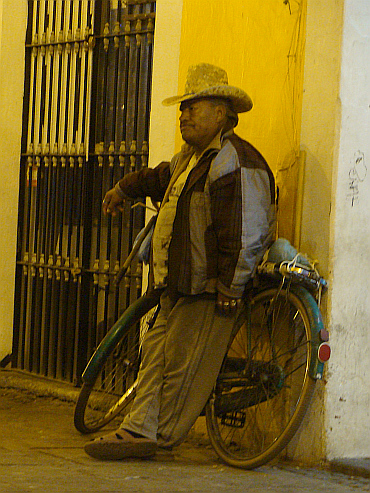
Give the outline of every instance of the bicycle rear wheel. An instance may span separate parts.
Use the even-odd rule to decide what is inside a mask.
[[[119,415],[127,412],[136,392],[136,377],[138,372],[140,360],[140,331],[138,326],[143,323],[143,319],[150,317],[150,311],[158,301],[143,297],[130,306],[108,333],[98,347],[85,370],[83,377],[84,382],[75,407],[74,418],[75,427],[82,433],[94,433],[109,423]]]
[[[241,323],[230,344],[213,394],[206,407],[206,420],[210,440],[219,457],[230,465],[249,469],[261,466],[281,452],[296,432],[306,412],[313,393],[315,381],[310,375],[312,331],[317,307],[310,293],[301,289],[286,289],[271,288],[259,292],[252,298],[243,315],[246,323]]]

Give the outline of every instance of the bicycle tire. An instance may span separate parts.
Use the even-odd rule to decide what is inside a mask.
[[[136,378],[139,367],[139,357],[140,339],[138,325],[141,319],[157,305],[159,299],[143,296],[134,302],[123,314],[110,330],[101,342],[89,362],[82,376],[83,384],[74,410],[74,424],[77,430],[84,434],[96,432],[112,421],[119,415],[124,413],[136,394]]]
[[[312,376],[312,368],[315,363],[315,346],[322,323],[320,313],[312,295],[302,288],[293,286],[288,289],[268,288],[256,293],[247,305],[240,322],[230,341],[229,348],[223,363],[214,392],[206,405],[206,423],[211,444],[221,459],[229,465],[246,469],[253,469],[266,463],[275,457],[285,448],[300,426],[311,400],[315,386],[315,380]],[[251,331],[247,330],[245,321],[249,316]]]

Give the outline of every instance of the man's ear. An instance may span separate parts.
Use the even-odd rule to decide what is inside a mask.
[[[216,106],[216,116],[218,124],[220,122],[221,122],[226,119],[227,112],[226,107],[222,104],[220,104]]]

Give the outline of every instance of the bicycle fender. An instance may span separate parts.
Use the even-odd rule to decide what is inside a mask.
[[[127,329],[139,321],[141,317],[145,315],[149,310],[158,304],[158,298],[149,296],[143,295],[132,303],[124,312],[102,340],[89,361],[82,375],[83,382],[87,384],[93,384],[97,376],[102,365],[104,364],[108,357],[124,335]]]
[[[320,335],[321,332],[324,328],[321,312],[313,296],[304,288],[300,286],[296,286],[290,288],[298,297],[304,301],[306,306],[312,333],[311,348],[311,359],[309,369],[309,375],[315,380],[323,378],[324,363],[319,360],[318,355],[319,349],[322,342]]]

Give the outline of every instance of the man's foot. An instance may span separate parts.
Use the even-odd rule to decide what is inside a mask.
[[[135,437],[124,429],[120,429],[103,437],[97,438],[87,443],[84,448],[86,453],[92,457],[103,460],[119,460],[127,458],[149,458],[156,454],[157,444],[155,441],[142,437]]]

